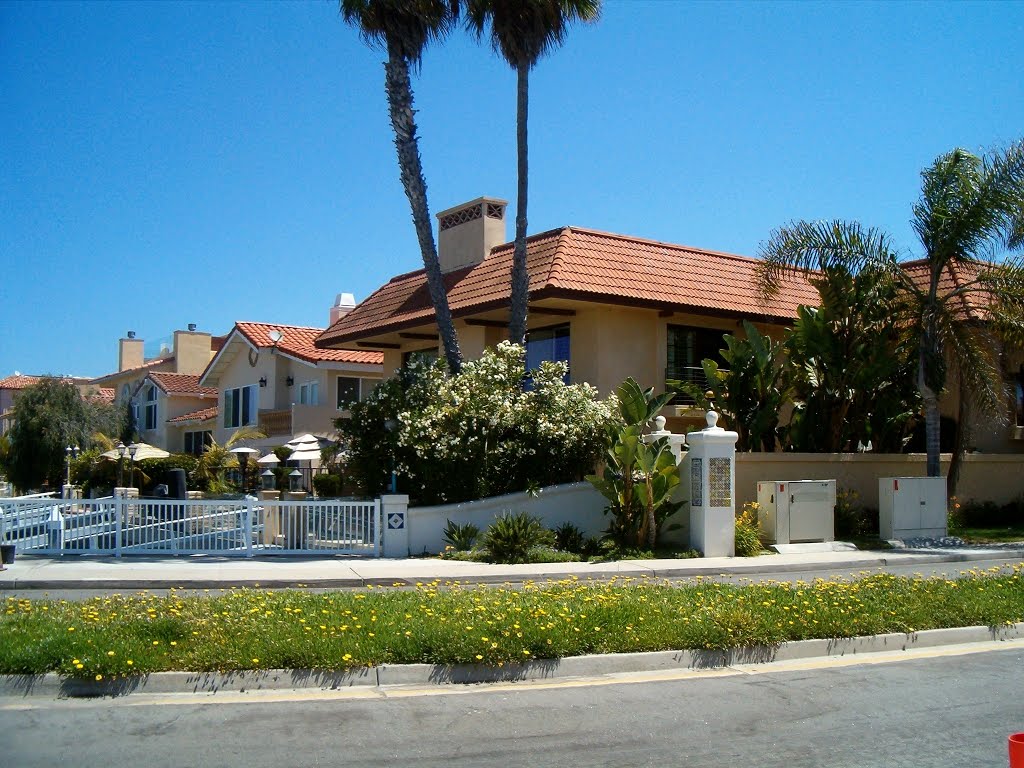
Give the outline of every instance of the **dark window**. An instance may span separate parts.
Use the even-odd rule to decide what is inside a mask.
[[[155,386],[150,386],[147,391],[146,398],[144,430],[155,430],[157,427],[157,391]]]
[[[256,412],[257,404],[256,384],[245,387],[228,389],[224,393],[224,427],[232,428],[254,424],[257,418]]]
[[[527,371],[536,370],[542,362],[549,361],[570,363],[570,326],[566,324],[547,328],[539,329],[528,333],[526,341],[526,365]],[[569,373],[564,378],[565,382],[569,383]]]
[[[403,367],[408,365],[409,361],[415,356],[419,361],[432,362],[438,359],[440,355],[439,348],[426,348],[428,349],[416,350],[403,353],[402,358],[402,363]]]
[[[666,379],[693,382],[702,389],[706,389],[707,385],[702,366],[703,359],[715,360],[722,368],[726,363],[719,352],[726,347],[723,337],[729,332],[721,330],[669,325],[667,331],[667,358]],[[681,403],[692,403],[692,399],[684,396],[678,396]]]
[[[212,431],[193,431],[184,433],[184,452],[188,454],[199,456],[213,443],[213,436]]]
[[[337,380],[337,408],[340,410],[347,410],[351,404],[360,400],[361,384],[359,378],[339,376]]]

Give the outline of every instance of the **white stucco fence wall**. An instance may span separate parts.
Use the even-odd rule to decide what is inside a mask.
[[[524,512],[540,518],[545,527],[551,529],[568,522],[578,527],[588,536],[600,535],[609,523],[603,511],[607,503],[603,496],[587,482],[545,487],[537,497],[522,492],[457,504],[408,508],[407,519],[409,552],[413,554],[442,552],[446,545],[442,534],[449,520],[459,524],[473,523],[483,533],[504,511]]]

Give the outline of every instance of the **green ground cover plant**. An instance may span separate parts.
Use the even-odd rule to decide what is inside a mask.
[[[311,594],[297,591],[235,590],[223,596],[133,594],[99,597],[83,602],[8,597],[0,619],[0,673],[57,673],[78,678],[109,679],[165,670],[204,671],[287,668],[333,670],[393,663],[480,663],[494,665],[583,654],[688,649],[725,649],[813,638],[835,638],[973,625],[997,626],[1024,621],[1024,562],[1009,568],[967,572],[958,580],[897,577],[883,574],[845,580],[739,585],[704,582],[681,586],[649,579],[621,579],[592,584],[573,579],[500,588],[431,583],[408,589],[368,588],[362,591]]]

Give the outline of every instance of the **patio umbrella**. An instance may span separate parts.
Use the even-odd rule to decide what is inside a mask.
[[[134,461],[140,461],[146,459],[165,458],[170,456],[169,452],[145,443],[135,443],[136,451],[134,457]],[[121,458],[117,448],[101,453],[101,457],[116,461]],[[129,454],[126,449],[125,458],[129,458]]]
[[[292,454],[288,457],[289,461],[319,461],[321,457],[321,447],[331,441],[323,440],[311,434],[304,434],[294,438],[285,445],[292,450]]]

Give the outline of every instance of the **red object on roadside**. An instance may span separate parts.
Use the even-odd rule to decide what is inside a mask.
[[[1011,734],[1008,739],[1009,763],[1009,768],[1024,768],[1024,732],[1021,733]]]

